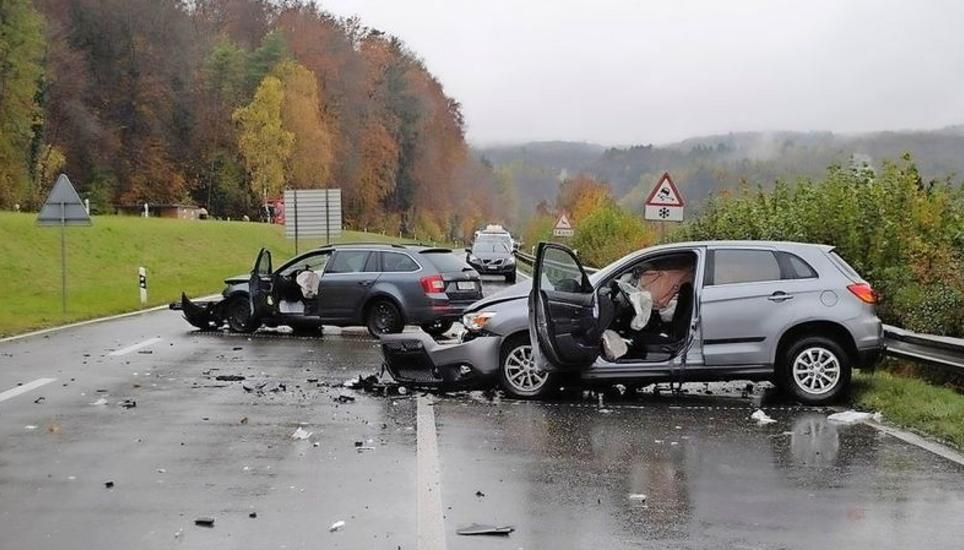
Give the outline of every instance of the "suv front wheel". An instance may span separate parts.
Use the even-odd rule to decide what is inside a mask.
[[[824,336],[812,336],[801,339],[789,346],[782,359],[778,375],[781,387],[799,401],[809,405],[824,405],[832,402],[848,391],[851,378],[851,362],[849,356],[837,342]]]

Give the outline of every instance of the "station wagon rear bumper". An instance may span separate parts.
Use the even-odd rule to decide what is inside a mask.
[[[438,343],[427,333],[419,330],[414,332],[380,336],[382,352],[388,372],[397,382],[418,387],[450,390],[480,387],[494,378],[498,367],[500,338],[479,338],[465,342],[453,344]]]

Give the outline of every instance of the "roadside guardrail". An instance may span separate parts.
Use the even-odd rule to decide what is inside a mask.
[[[884,325],[886,354],[893,357],[910,360],[943,369],[964,376],[964,339],[918,333],[890,325]],[[522,262],[531,266],[536,259],[533,255],[520,251],[516,251],[517,258]],[[597,268],[583,267],[589,273],[598,272]]]

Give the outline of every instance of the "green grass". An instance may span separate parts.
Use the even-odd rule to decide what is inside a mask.
[[[177,299],[183,290],[193,297],[220,291],[225,277],[249,272],[260,247],[270,248],[276,267],[294,254],[294,241],[283,238],[283,226],[255,223],[210,221],[185,221],[169,219],[110,216],[95,216],[91,227],[68,227],[66,231],[67,253],[67,314],[61,312],[60,231],[58,227],[37,227],[35,214],[0,212],[0,336],[117,313],[140,309],[137,269],[140,265],[148,269],[148,305],[159,305]],[[399,242],[395,238],[377,234],[346,231],[338,242],[367,241]],[[301,252],[324,242],[317,239],[298,241]]]
[[[854,402],[861,409],[882,412],[885,420],[929,435],[948,442],[960,448],[964,448],[964,396],[954,389],[931,384],[919,378],[908,376],[882,369],[871,372],[859,371],[854,375]]]

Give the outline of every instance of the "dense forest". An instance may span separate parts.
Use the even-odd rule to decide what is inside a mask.
[[[95,211],[108,212],[114,204],[187,202],[207,207],[213,216],[257,216],[263,197],[278,195],[285,188],[342,188],[346,223],[354,227],[435,237],[459,237],[493,218],[500,185],[490,166],[468,153],[460,105],[447,95],[423,62],[398,39],[365,26],[357,18],[338,19],[305,0],[2,0],[0,12],[0,208],[36,209],[58,173],[66,172]]]
[[[964,175],[964,126],[955,126],[933,131],[881,132],[849,135],[826,132],[750,132],[698,137],[667,145],[640,145],[607,149],[595,144],[567,142],[541,142],[518,145],[479,148],[474,153],[490,162],[517,186],[520,204],[530,209],[542,201],[551,204],[556,201],[561,182],[582,173],[608,184],[612,194],[623,208],[640,213],[647,195],[661,174],[668,169],[691,206],[698,207],[722,190],[736,191],[744,184],[772,188],[777,181],[795,181],[798,177],[823,178],[828,166],[868,166],[880,171],[886,161],[900,159],[904,153],[911,153],[923,177],[956,180]]]

